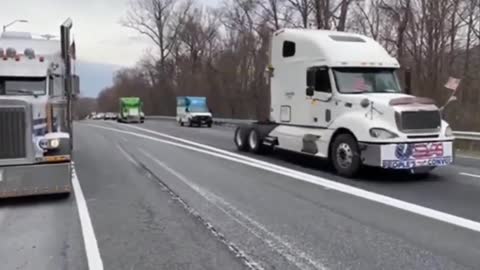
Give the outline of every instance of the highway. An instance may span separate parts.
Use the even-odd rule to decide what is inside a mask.
[[[2,238],[0,246],[0,269],[363,269],[480,269],[480,160],[459,158],[456,165],[437,169],[427,179],[415,178],[406,174],[370,169],[354,180],[335,176],[326,162],[311,157],[278,151],[266,157],[236,152],[233,140],[233,129],[228,127],[198,128],[181,127],[172,121],[147,121],[143,124],[119,124],[113,121],[89,120],[75,123],[74,149],[75,179],[80,185],[68,199],[53,197],[6,200],[0,204],[0,231]]]

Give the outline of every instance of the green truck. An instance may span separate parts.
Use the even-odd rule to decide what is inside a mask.
[[[121,97],[120,100],[120,111],[117,120],[118,122],[127,123],[144,123],[143,103],[139,97]]]

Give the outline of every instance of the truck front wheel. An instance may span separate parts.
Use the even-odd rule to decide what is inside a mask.
[[[246,151],[249,149],[248,142],[248,129],[244,127],[237,127],[235,131],[234,137],[234,141],[236,146],[239,151]]]
[[[335,169],[339,175],[347,177],[352,177],[356,176],[360,169],[361,165],[360,154],[358,144],[356,140],[352,135],[348,134],[340,134],[334,139],[333,144],[331,150],[330,156]]]

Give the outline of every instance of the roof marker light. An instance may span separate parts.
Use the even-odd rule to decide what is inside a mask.
[[[6,52],[6,56],[8,57],[12,57],[13,58],[16,54],[16,50],[13,48],[7,48]]]
[[[29,48],[28,48],[24,50],[24,55],[28,57],[30,59],[36,58],[35,57],[35,51],[33,49]]]

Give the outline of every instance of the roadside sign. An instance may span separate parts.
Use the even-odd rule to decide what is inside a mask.
[[[450,77],[449,78],[446,84],[445,85],[446,88],[452,90],[452,91],[456,91],[461,81],[461,80],[456,78]]]

